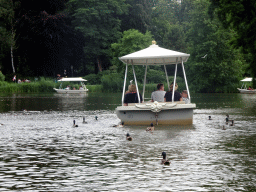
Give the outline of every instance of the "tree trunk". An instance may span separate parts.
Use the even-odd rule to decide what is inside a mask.
[[[102,71],[102,63],[99,57],[97,59],[98,67],[98,69],[101,73]]]
[[[11,60],[13,71],[14,74],[15,72],[14,64],[13,57],[13,48],[11,44]]]

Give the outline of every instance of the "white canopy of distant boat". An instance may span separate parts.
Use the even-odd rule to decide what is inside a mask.
[[[243,82],[252,82],[252,78],[250,77],[246,77],[245,79],[241,80],[243,83],[241,88],[236,88],[238,89],[240,93],[249,94],[255,94],[256,92],[256,90],[254,89],[247,89],[246,84]]]
[[[119,58],[122,62],[126,64],[124,83],[122,98],[122,106],[118,106],[116,109],[116,113],[119,119],[126,125],[150,125],[150,123],[157,124],[165,124],[169,125],[172,124],[193,124],[193,109],[196,109],[196,104],[190,102],[191,99],[186,77],[185,71],[183,63],[187,61],[190,55],[190,54],[183,53],[166,49],[159,47],[153,40],[153,44],[147,48],[127,55]],[[163,65],[165,71],[167,83],[169,89],[169,81],[167,72],[166,65],[171,65],[175,64],[174,85],[176,84],[177,66],[179,64],[181,64],[182,68],[187,91],[188,95],[189,103],[186,105],[184,101],[174,102],[174,89],[172,95],[172,102],[144,102],[140,101],[139,93],[134,66],[135,65],[144,65],[145,67],[144,83],[143,88],[142,98],[144,101],[145,88],[147,71],[147,67],[151,65]],[[138,96],[139,103],[131,103],[126,106],[124,105],[124,101],[126,86],[128,68],[128,64],[132,65],[133,74]]]
[[[59,89],[53,88],[57,93],[84,93],[88,91],[88,90],[83,82],[88,81],[80,77],[74,77],[70,78],[64,77],[66,78],[63,78],[57,81],[59,82],[80,82],[81,84],[80,88],[76,90],[68,88],[69,87],[65,88],[62,88],[62,83],[60,84],[60,88]]]

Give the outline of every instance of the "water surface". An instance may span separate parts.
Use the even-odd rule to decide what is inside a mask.
[[[192,102],[196,103],[198,108],[194,110],[194,123],[189,126],[157,126],[152,134],[145,131],[146,126],[138,126],[112,127],[120,122],[116,116],[114,110],[121,103],[121,94],[109,94],[90,93],[83,95],[35,94],[22,94],[0,95],[0,123],[4,124],[0,128],[0,191],[256,191],[256,171],[255,167],[256,143],[255,123],[256,107],[256,95],[228,94],[192,94]],[[170,166],[164,166],[160,164],[161,154],[164,150],[171,162]],[[222,130],[227,113],[235,122],[235,126],[226,126],[226,130]],[[128,131],[133,138],[132,142],[126,141],[125,135]],[[78,127],[72,127],[73,120],[76,120]],[[84,116],[88,124],[82,123]],[[214,120],[207,120],[209,115]],[[94,120],[96,115],[99,120]]]

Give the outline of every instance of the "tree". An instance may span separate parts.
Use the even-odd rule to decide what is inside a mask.
[[[123,32],[130,29],[134,29],[138,30],[143,33],[144,33],[151,28],[152,24],[152,9],[155,5],[158,0],[126,0],[126,1],[128,5],[128,11],[126,14],[120,15],[121,25],[121,31]]]
[[[95,64],[95,73],[102,70],[102,68],[106,68],[109,66],[109,62],[102,62],[107,60],[106,56],[111,43],[115,42],[120,36],[120,26],[121,22],[118,16],[124,14],[127,10],[127,5],[125,4],[125,0],[107,0],[103,1],[97,0],[92,1],[88,0],[69,0],[69,8],[70,16],[73,20],[72,22],[75,27],[75,29],[83,34],[86,43],[84,48],[84,52],[88,60]]]
[[[185,39],[185,35],[184,30],[182,24],[179,20],[179,14],[181,7],[181,6],[178,2],[170,0],[159,0],[152,9],[152,25],[150,29],[155,38],[159,45],[173,50],[185,52],[186,50]]]
[[[239,49],[234,49],[230,46],[228,42],[236,35],[232,29],[224,29],[216,17],[211,20],[208,14],[208,8],[210,4],[207,0],[203,0],[199,2],[197,1],[194,2],[194,9],[191,13],[191,17],[192,17],[190,29],[187,35],[189,40],[190,45],[189,52],[192,55],[187,64],[187,69],[188,79],[192,80],[193,89],[198,92],[213,92],[224,91],[224,89],[227,89],[238,82],[244,72],[244,58]]]
[[[113,59],[112,60],[111,64],[117,67],[117,72],[123,74],[125,69],[125,65],[117,58],[134,52],[135,52],[148,47],[152,42],[152,36],[150,32],[147,32],[144,34],[134,29],[129,29],[131,30],[124,31],[122,36],[118,41],[117,43],[113,43],[111,46],[111,50],[110,51]],[[143,70],[139,67],[135,66],[136,73],[136,77],[137,75],[139,81],[142,81],[144,74],[144,68]],[[131,68],[129,68],[128,79],[133,79],[133,73]]]
[[[84,41],[78,33],[75,33],[74,29],[70,25],[70,21],[66,13],[62,12],[65,7],[66,0],[11,0],[14,4],[14,17],[13,21],[14,25],[8,25],[11,26],[7,30],[10,34],[13,30],[16,34],[15,43],[17,48],[13,51],[15,55],[14,59],[17,72],[32,76],[37,75],[54,76],[58,73],[67,69],[71,75],[70,67],[73,66],[77,70],[82,62],[83,52],[82,50]]]
[[[255,33],[256,29],[256,16],[255,18],[256,10],[256,5],[255,1],[243,0],[238,1],[226,0],[210,0],[211,4],[209,8],[209,14],[213,17],[216,9],[217,14],[220,21],[225,28],[232,28],[236,32],[236,36],[233,37],[231,44],[235,47],[242,47],[244,53],[249,54],[251,58],[249,62],[250,62],[250,68],[252,77],[256,77],[256,37]],[[256,86],[256,82],[254,82],[254,87]]]
[[[1,17],[0,24],[0,30],[1,36],[2,38],[0,39],[1,47],[1,52],[2,57],[4,57],[3,53],[4,53],[6,48],[10,48],[11,57],[11,61],[13,72],[14,73],[15,73],[15,69],[13,59],[13,50],[15,47],[15,28],[14,30],[15,25],[14,10],[15,6],[13,1],[11,0],[3,0],[1,1],[0,2],[0,19]]]

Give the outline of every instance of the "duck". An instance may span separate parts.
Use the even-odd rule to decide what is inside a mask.
[[[229,120],[229,116],[227,114],[226,121],[226,125],[228,125]]]
[[[75,120],[73,120],[73,127],[77,127],[79,126],[75,124]]]
[[[113,125],[113,127],[123,127],[124,126],[124,122],[120,123],[122,124],[117,125]]]
[[[226,125],[228,125],[228,122],[231,122],[230,126],[234,126],[234,120],[229,119],[229,115],[227,113],[226,118]]]
[[[5,124],[1,124],[0,122],[0,126],[3,126]]]
[[[99,119],[97,118],[99,117],[95,116],[95,120]]]
[[[209,120],[212,120],[211,117],[212,116],[209,116]]]
[[[83,117],[83,124],[87,124],[86,120],[85,122],[85,117]]]
[[[163,159],[161,160],[161,164],[166,165],[170,165],[170,161],[166,159],[166,152],[162,152]]]
[[[129,141],[132,141],[132,138],[128,132],[126,135],[126,139]]]
[[[152,122],[150,125],[150,127],[147,127],[146,131],[152,131],[150,132],[154,131],[154,126]]]

